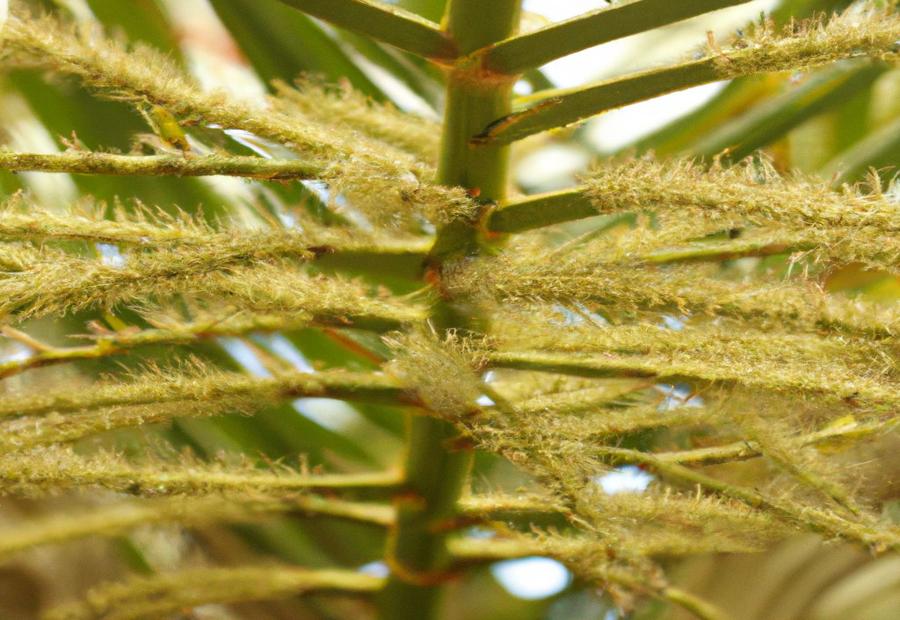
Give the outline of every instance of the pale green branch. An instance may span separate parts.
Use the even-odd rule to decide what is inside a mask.
[[[12,171],[27,171],[92,175],[135,176],[167,176],[186,177],[223,175],[268,180],[300,180],[321,177],[326,170],[326,166],[299,160],[281,160],[231,155],[185,156],[171,155],[129,155],[95,152],[68,151],[56,154],[0,153],[0,169]]]
[[[393,508],[384,504],[356,502],[314,495],[298,495],[276,499],[244,497],[185,498],[160,499],[144,502],[119,503],[39,518],[32,518],[20,524],[5,527],[0,533],[0,562],[16,553],[36,547],[67,542],[91,536],[116,536],[138,527],[163,523],[177,523],[183,526],[194,526],[217,522],[246,522],[284,513],[332,517],[387,527],[394,521]]]
[[[479,52],[483,57],[483,65],[491,71],[509,74],[517,74],[567,55],[620,38],[646,31],[722,8],[745,3],[750,0],[630,0],[589,12],[544,28],[502,41]]]
[[[352,31],[368,36],[404,50],[424,57],[439,60],[452,60],[456,54],[456,46],[452,39],[443,32],[438,25],[413,13],[377,0],[280,0],[281,2],[306,13]]]
[[[610,447],[603,447],[599,452],[617,461],[641,465],[654,469],[663,476],[673,478],[740,501],[751,507],[769,510],[786,520],[813,531],[829,536],[842,538],[860,543],[880,552],[900,549],[900,532],[896,527],[880,526],[868,519],[849,520],[828,511],[799,504],[788,499],[771,498],[755,490],[725,482],[679,464],[663,460],[654,455],[636,450]]]
[[[726,445],[680,451],[656,453],[653,457],[663,462],[690,465],[711,465],[750,459],[763,456],[763,451],[756,441],[739,441]],[[880,420],[860,423],[852,420],[832,426],[828,426],[818,431],[801,436],[796,440],[800,445],[811,446],[834,444],[838,445],[867,438],[877,434],[888,432],[900,423],[900,418],[891,418],[884,420]]]
[[[423,305],[390,297],[376,298],[360,282],[304,272],[284,257],[309,261],[330,253],[333,246],[310,245],[310,240],[299,234],[284,234],[266,238],[250,235],[230,239],[220,235],[203,246],[165,248],[150,252],[135,252],[125,255],[123,265],[77,256],[55,255],[25,266],[0,278],[0,315],[14,315],[17,320],[96,307],[112,308],[118,304],[148,300],[161,301],[179,295],[226,297],[238,308],[260,313],[296,312],[314,316],[331,316],[334,321],[351,325],[392,328],[402,323],[419,319],[423,311]],[[363,261],[376,256],[361,247],[358,253],[351,249],[348,255]],[[402,255],[406,251],[398,247],[399,251],[386,254]]]
[[[709,243],[696,242],[682,247],[655,251],[632,259],[637,263],[658,264],[696,262],[702,262],[706,261],[715,262],[751,257],[762,257],[786,254],[792,254],[816,249],[816,244],[810,241],[790,239],[789,234],[786,239],[779,238],[775,240],[765,238],[759,239],[733,240]]]
[[[590,198],[585,192],[583,187],[523,197],[518,197],[504,202],[491,212],[487,221],[487,227],[491,232],[508,233],[522,232],[551,225],[594,216],[600,214]]]
[[[874,381],[853,367],[833,366],[797,359],[788,359],[773,367],[748,368],[725,357],[721,363],[713,359],[692,358],[689,353],[636,355],[619,354],[612,350],[596,354],[578,354],[573,352],[515,351],[500,351],[487,354],[487,362],[494,367],[547,372],[593,378],[613,378],[646,379],[666,384],[687,383],[702,386],[742,386],[785,393],[814,394],[836,403],[843,402],[851,393],[860,402],[889,407],[900,404],[897,386],[891,381]]]
[[[385,579],[358,572],[343,570],[312,570],[286,566],[262,566],[264,567],[208,568],[185,570],[146,577],[133,577],[123,582],[106,584],[93,588],[82,601],[54,608],[44,617],[48,620],[89,620],[99,618],[122,620],[133,620],[161,618],[199,605],[235,603],[286,597],[317,591],[352,593],[374,593],[383,587]]]
[[[384,374],[332,370],[313,373],[289,372],[267,377],[253,377],[240,373],[208,372],[189,368],[181,372],[162,373],[154,370],[129,382],[98,384],[89,389],[73,392],[69,390],[45,393],[16,395],[8,394],[0,400],[0,418],[38,416],[53,413],[85,412],[96,409],[177,403],[211,403],[234,400],[235,404],[245,405],[251,402],[262,404],[298,397],[320,397],[378,402],[390,404],[415,404],[415,400],[399,382]]]
[[[188,371],[182,374],[153,375],[134,382],[95,387],[91,392],[71,396],[67,393],[13,397],[0,401],[0,416],[19,418],[0,424],[0,451],[20,451],[41,445],[72,442],[90,436],[118,429],[170,422],[175,419],[200,418],[234,413],[251,414],[291,399],[306,397],[331,398],[396,405],[417,404],[415,396],[388,379],[374,375],[368,376],[340,371],[323,371],[315,374],[297,373],[276,375],[271,378],[252,378],[242,374],[196,375]]]
[[[20,342],[34,351],[26,358],[0,361],[0,380],[33,369],[69,362],[104,358],[128,353],[137,347],[159,345],[177,346],[197,344],[207,339],[224,336],[243,336],[256,332],[272,332],[299,329],[303,327],[358,328],[372,327],[373,316],[345,316],[338,318],[326,315],[316,317],[297,312],[282,314],[258,315],[235,312],[189,322],[163,325],[151,329],[110,332],[90,337],[95,340],[94,344],[70,347],[58,347],[46,344],[9,327],[2,328],[2,335]]]
[[[319,490],[329,492],[364,489],[388,492],[395,490],[402,481],[402,474],[396,470],[351,473],[334,473],[312,474],[282,466],[263,470],[251,463],[200,462],[184,456],[175,461],[150,459],[137,463],[128,462],[117,454],[105,453],[82,456],[65,446],[47,446],[28,451],[0,455],[0,479],[4,493],[44,495],[66,489],[100,488],[142,497],[182,496],[199,497],[221,494],[256,494],[268,497],[295,497],[297,493]]]

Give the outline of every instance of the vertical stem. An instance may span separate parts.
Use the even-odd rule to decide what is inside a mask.
[[[457,501],[471,465],[471,454],[451,448],[457,433],[447,423],[431,418],[418,416],[410,418],[408,451],[405,464],[407,492],[399,507],[397,524],[392,533],[387,556],[393,573],[380,601],[380,617],[385,620],[427,620],[435,616],[441,583],[449,577],[450,559],[446,546],[447,531],[440,526],[454,522]],[[484,205],[502,200],[507,192],[508,146],[472,148],[468,140],[492,121],[510,113],[514,77],[491,75],[483,70],[479,58],[465,55],[515,34],[520,18],[521,0],[450,0],[444,24],[464,56],[449,71],[438,181],[446,185],[467,187]],[[429,260],[428,270],[439,278],[444,262],[477,250],[474,222],[457,221],[440,230]],[[444,297],[436,306],[432,321],[436,328],[447,330],[468,327],[467,314],[453,310],[459,300]]]

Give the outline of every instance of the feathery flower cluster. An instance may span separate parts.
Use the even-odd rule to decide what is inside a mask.
[[[679,265],[663,268],[652,266],[637,267],[599,262],[589,255],[574,254],[549,264],[541,258],[522,251],[462,265],[448,271],[447,286],[450,290],[475,294],[487,299],[503,299],[513,301],[556,301],[565,304],[587,303],[603,309],[611,319],[620,320],[658,312],[739,319],[763,328],[790,325],[802,330],[866,335],[881,338],[894,338],[900,331],[900,310],[894,306],[862,301],[825,293],[815,282],[736,281],[720,278],[710,269]]]
[[[300,230],[245,230],[233,227],[218,230],[195,218],[149,213],[127,216],[119,212],[117,220],[106,220],[87,210],[66,216],[37,209],[25,213],[15,201],[0,213],[0,238],[33,241],[42,245],[31,248],[17,243],[0,244],[0,255],[9,268],[0,278],[0,313],[22,319],[100,306],[108,308],[121,303],[166,299],[176,294],[201,294],[228,295],[239,304],[281,306],[285,309],[351,323],[355,316],[401,322],[418,314],[409,304],[398,304],[392,313],[390,300],[372,298],[368,304],[360,299],[369,296],[363,287],[344,280],[308,275],[293,265],[335,253],[364,260],[368,256],[417,256],[427,251],[427,244],[414,237],[383,237],[341,229],[310,226]],[[63,252],[44,244],[69,240],[111,243],[131,247],[117,263]],[[273,268],[284,275],[282,279],[271,277]]]
[[[2,31],[2,48],[8,64],[45,68],[59,74],[75,76],[87,86],[102,92],[114,99],[126,101],[138,106],[150,104],[162,107],[175,117],[227,129],[241,129],[292,149],[311,164],[323,167],[322,179],[333,185],[334,190],[355,198],[354,207],[363,208],[369,203],[361,198],[377,194],[378,199],[367,212],[374,215],[384,214],[386,205],[391,205],[397,214],[420,213],[446,221],[473,213],[473,207],[465,192],[432,184],[433,169],[389,142],[397,137],[397,124],[388,130],[376,126],[374,138],[364,132],[340,129],[336,126],[270,106],[265,108],[235,101],[222,92],[205,93],[164,56],[146,46],[137,45],[127,49],[87,26],[67,27],[50,17],[33,18],[22,14],[13,14]]]
[[[739,38],[730,50],[721,53],[711,50],[725,78],[753,73],[803,69],[857,56],[869,56],[888,62],[897,62],[900,58],[896,44],[900,36],[900,19],[894,6],[880,8],[873,3],[861,3],[851,6],[839,15],[801,23],[793,22],[780,31],[768,21],[758,24],[744,37]]]
[[[295,115],[302,119],[329,125],[346,124],[370,137],[395,146],[415,156],[421,161],[432,164],[437,160],[440,127],[432,121],[402,113],[389,104],[377,104],[349,88],[331,89],[310,80],[299,80],[293,88],[283,82],[276,81],[274,85],[278,96],[271,101],[274,107],[288,115]]]
[[[116,452],[100,451],[86,457],[67,446],[48,446],[0,456],[0,479],[6,494],[40,496],[68,489],[100,488],[132,495],[150,498],[175,495],[191,498],[211,495],[288,497],[310,490],[333,490],[363,488],[395,488],[400,480],[397,472],[366,472],[355,474],[314,474],[280,465],[261,469],[257,464],[247,461],[201,461],[182,454],[177,459],[148,457],[134,463]]]
[[[619,164],[596,167],[586,178],[586,191],[599,213],[614,213],[624,211],[653,212],[665,241],[656,245],[683,243],[707,234],[753,226],[775,234],[764,245],[782,246],[781,252],[809,250],[831,260],[861,262],[870,267],[896,271],[900,260],[900,203],[881,193],[865,195],[850,187],[835,191],[822,182],[796,175],[789,178],[782,177],[764,162],[747,162],[726,168],[717,163],[707,167],[689,159],[660,162],[649,159],[632,159]],[[727,251],[727,243],[719,251]]]
[[[45,616],[49,620],[87,620],[100,617],[121,620],[137,620],[144,618],[167,616],[186,608],[215,603],[245,602],[271,598],[280,598],[312,591],[365,592],[376,591],[383,586],[383,578],[352,571],[332,570],[315,571],[288,566],[261,566],[255,567],[194,569],[144,578],[134,578],[123,583],[106,584],[91,591],[83,602],[58,607]]]

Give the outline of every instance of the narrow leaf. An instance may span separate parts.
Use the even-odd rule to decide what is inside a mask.
[[[284,3],[313,16],[392,45],[399,48],[425,57],[437,59],[450,59],[456,54],[454,44],[440,29],[438,25],[411,12],[373,0],[279,0]]]

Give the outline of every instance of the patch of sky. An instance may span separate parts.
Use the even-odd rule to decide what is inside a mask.
[[[705,405],[703,398],[694,394],[690,386],[686,384],[679,384],[675,385],[667,384],[658,384],[653,387],[665,396],[664,400],[659,404],[659,411],[670,411],[682,407],[688,407],[699,408]]]
[[[350,405],[343,401],[325,398],[302,398],[294,401],[293,406],[296,411],[308,419],[327,429],[338,432],[346,431],[361,424],[363,420],[361,415]]]
[[[611,472],[592,478],[603,490],[606,494],[611,495],[622,493],[641,493],[645,491],[649,485],[655,478],[638,467],[631,465],[618,467]]]
[[[382,578],[387,578],[390,573],[389,569],[386,563],[382,561],[373,561],[358,567],[357,572],[364,574]]]
[[[466,530],[466,536],[470,538],[481,539],[490,539],[495,537],[496,533],[489,529],[478,527],[471,527]]]
[[[216,340],[234,360],[245,370],[251,374],[258,377],[270,377],[272,373],[265,367],[257,355],[247,343],[238,338],[230,337],[221,337]]]
[[[253,339],[261,344],[284,360],[290,363],[297,371],[307,373],[312,373],[316,372],[314,367],[298,348],[287,338],[281,334],[260,334],[254,336]]]
[[[562,320],[558,322],[553,323],[562,327],[583,325],[589,321],[596,326],[600,327],[604,327],[609,325],[608,321],[602,316],[590,310],[582,304],[577,304],[572,307],[568,307],[560,304],[556,304],[552,307],[562,315]]]
[[[541,557],[528,557],[526,558],[504,561],[493,564],[490,569],[494,578],[512,595],[525,600],[539,600],[553,596],[563,591],[571,583],[572,577],[570,572],[558,561]]]
[[[296,154],[278,143],[265,139],[251,132],[240,129],[224,129],[223,132],[233,140],[252,151],[263,158],[270,159],[277,157],[280,159],[297,159]]]
[[[480,395],[476,400],[476,404],[483,406],[492,406],[496,404],[489,396],[485,395]]]
[[[116,268],[120,268],[124,266],[126,262],[126,258],[121,253],[120,249],[115,244],[97,243],[96,248],[100,254],[102,263]]]
[[[678,318],[670,315],[662,315],[662,325],[666,328],[675,331],[679,331],[683,330],[686,324],[686,317],[682,317]]]
[[[9,362],[22,361],[28,359],[33,355],[33,350],[21,343],[12,341],[4,346],[0,346],[0,362]]]

